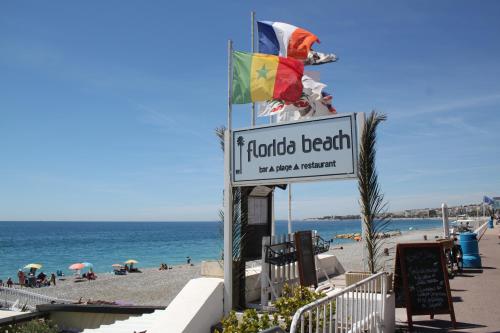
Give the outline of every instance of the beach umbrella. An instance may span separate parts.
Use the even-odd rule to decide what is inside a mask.
[[[26,269],[30,269],[34,268],[37,269],[41,269],[43,266],[41,264],[31,263],[27,265],[23,268]]]
[[[88,262],[84,262],[81,264],[85,266],[83,267],[92,268],[93,268],[93,264]]]
[[[130,265],[131,264],[136,264],[139,262],[133,259],[130,259],[128,260],[123,263],[128,264]]]
[[[70,264],[69,269],[74,270],[79,270],[85,267],[82,263],[75,263],[71,265]]]

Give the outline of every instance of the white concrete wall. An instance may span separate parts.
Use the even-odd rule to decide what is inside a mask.
[[[345,273],[345,270],[340,262],[336,256],[328,253],[318,254],[318,259],[321,266],[316,268],[321,269],[325,269],[325,270],[329,276],[333,276],[338,275]],[[323,276],[319,276],[320,279]]]
[[[384,316],[384,332],[394,332],[395,330],[395,295],[396,294],[392,293],[387,295],[386,300],[386,304]]]
[[[210,333],[210,327],[220,321],[223,316],[223,279],[217,278],[197,278],[189,281],[186,285],[170,304],[160,318],[156,319],[154,325],[146,332],[151,333]]]
[[[201,275],[205,277],[214,277],[223,278],[224,274],[223,267],[223,261],[202,261],[201,266]]]
[[[252,302],[260,300],[261,292],[260,278],[261,266],[259,265],[251,268],[247,268],[246,273],[246,298],[247,302]],[[329,276],[333,276],[343,274],[345,271],[343,267],[335,255],[324,253],[318,255],[318,261],[320,265],[317,269],[321,269],[318,273],[318,278],[321,279],[325,277],[323,271],[324,269]],[[208,277],[223,277],[223,267],[221,261],[203,261],[201,267],[201,275]]]

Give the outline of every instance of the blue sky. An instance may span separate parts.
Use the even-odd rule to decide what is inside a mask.
[[[4,2],[0,6],[0,220],[215,220],[222,201],[223,173],[222,154],[212,130],[226,122],[227,67],[227,39],[233,39],[236,49],[249,51],[250,45],[250,11],[255,9],[258,19],[287,22],[315,32],[322,41],[316,50],[337,53],[340,62],[316,67],[334,97],[334,104],[338,112],[367,112],[374,109],[388,114],[388,121],[380,127],[377,159],[380,182],[391,209],[437,207],[444,201],[452,205],[480,202],[483,195],[500,195],[500,79],[500,20],[500,3],[495,1],[447,1],[337,2],[250,1],[148,2],[96,1]],[[294,218],[358,212],[356,181],[294,184]],[[234,109],[234,127],[248,127],[250,116],[248,104]],[[279,192],[276,199],[278,218],[286,218],[286,192]]]

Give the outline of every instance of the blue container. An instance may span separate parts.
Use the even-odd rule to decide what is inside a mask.
[[[490,220],[488,222],[488,226],[490,229],[494,228],[493,220],[490,216]]]
[[[480,268],[482,267],[481,263],[481,259],[479,253],[478,242],[476,233],[467,232],[460,234],[460,244],[462,248],[463,254],[463,268]]]

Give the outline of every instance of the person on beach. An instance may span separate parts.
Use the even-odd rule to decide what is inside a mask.
[[[129,272],[129,267],[126,263],[124,267],[124,268],[126,272]]]
[[[87,274],[87,278],[90,282],[90,280],[95,280],[97,277],[93,271],[91,269]]]
[[[6,283],[8,288],[12,288],[13,284],[12,278],[10,277],[9,277]]]
[[[50,285],[56,286],[56,275],[53,273],[51,273],[51,276],[49,284]]]
[[[38,274],[36,283],[37,285],[37,287],[47,286],[49,283],[49,281],[47,281],[47,275],[42,272],[39,274]]]
[[[189,255],[187,258],[186,256],[187,262],[188,263],[186,264],[191,265],[191,259]]]
[[[38,280],[43,281],[45,280],[47,276],[45,276],[47,275],[43,273],[45,272],[40,272],[37,277]]]
[[[25,282],[26,278],[24,273],[20,268],[17,275],[18,277],[19,284],[21,287],[25,285]]]

